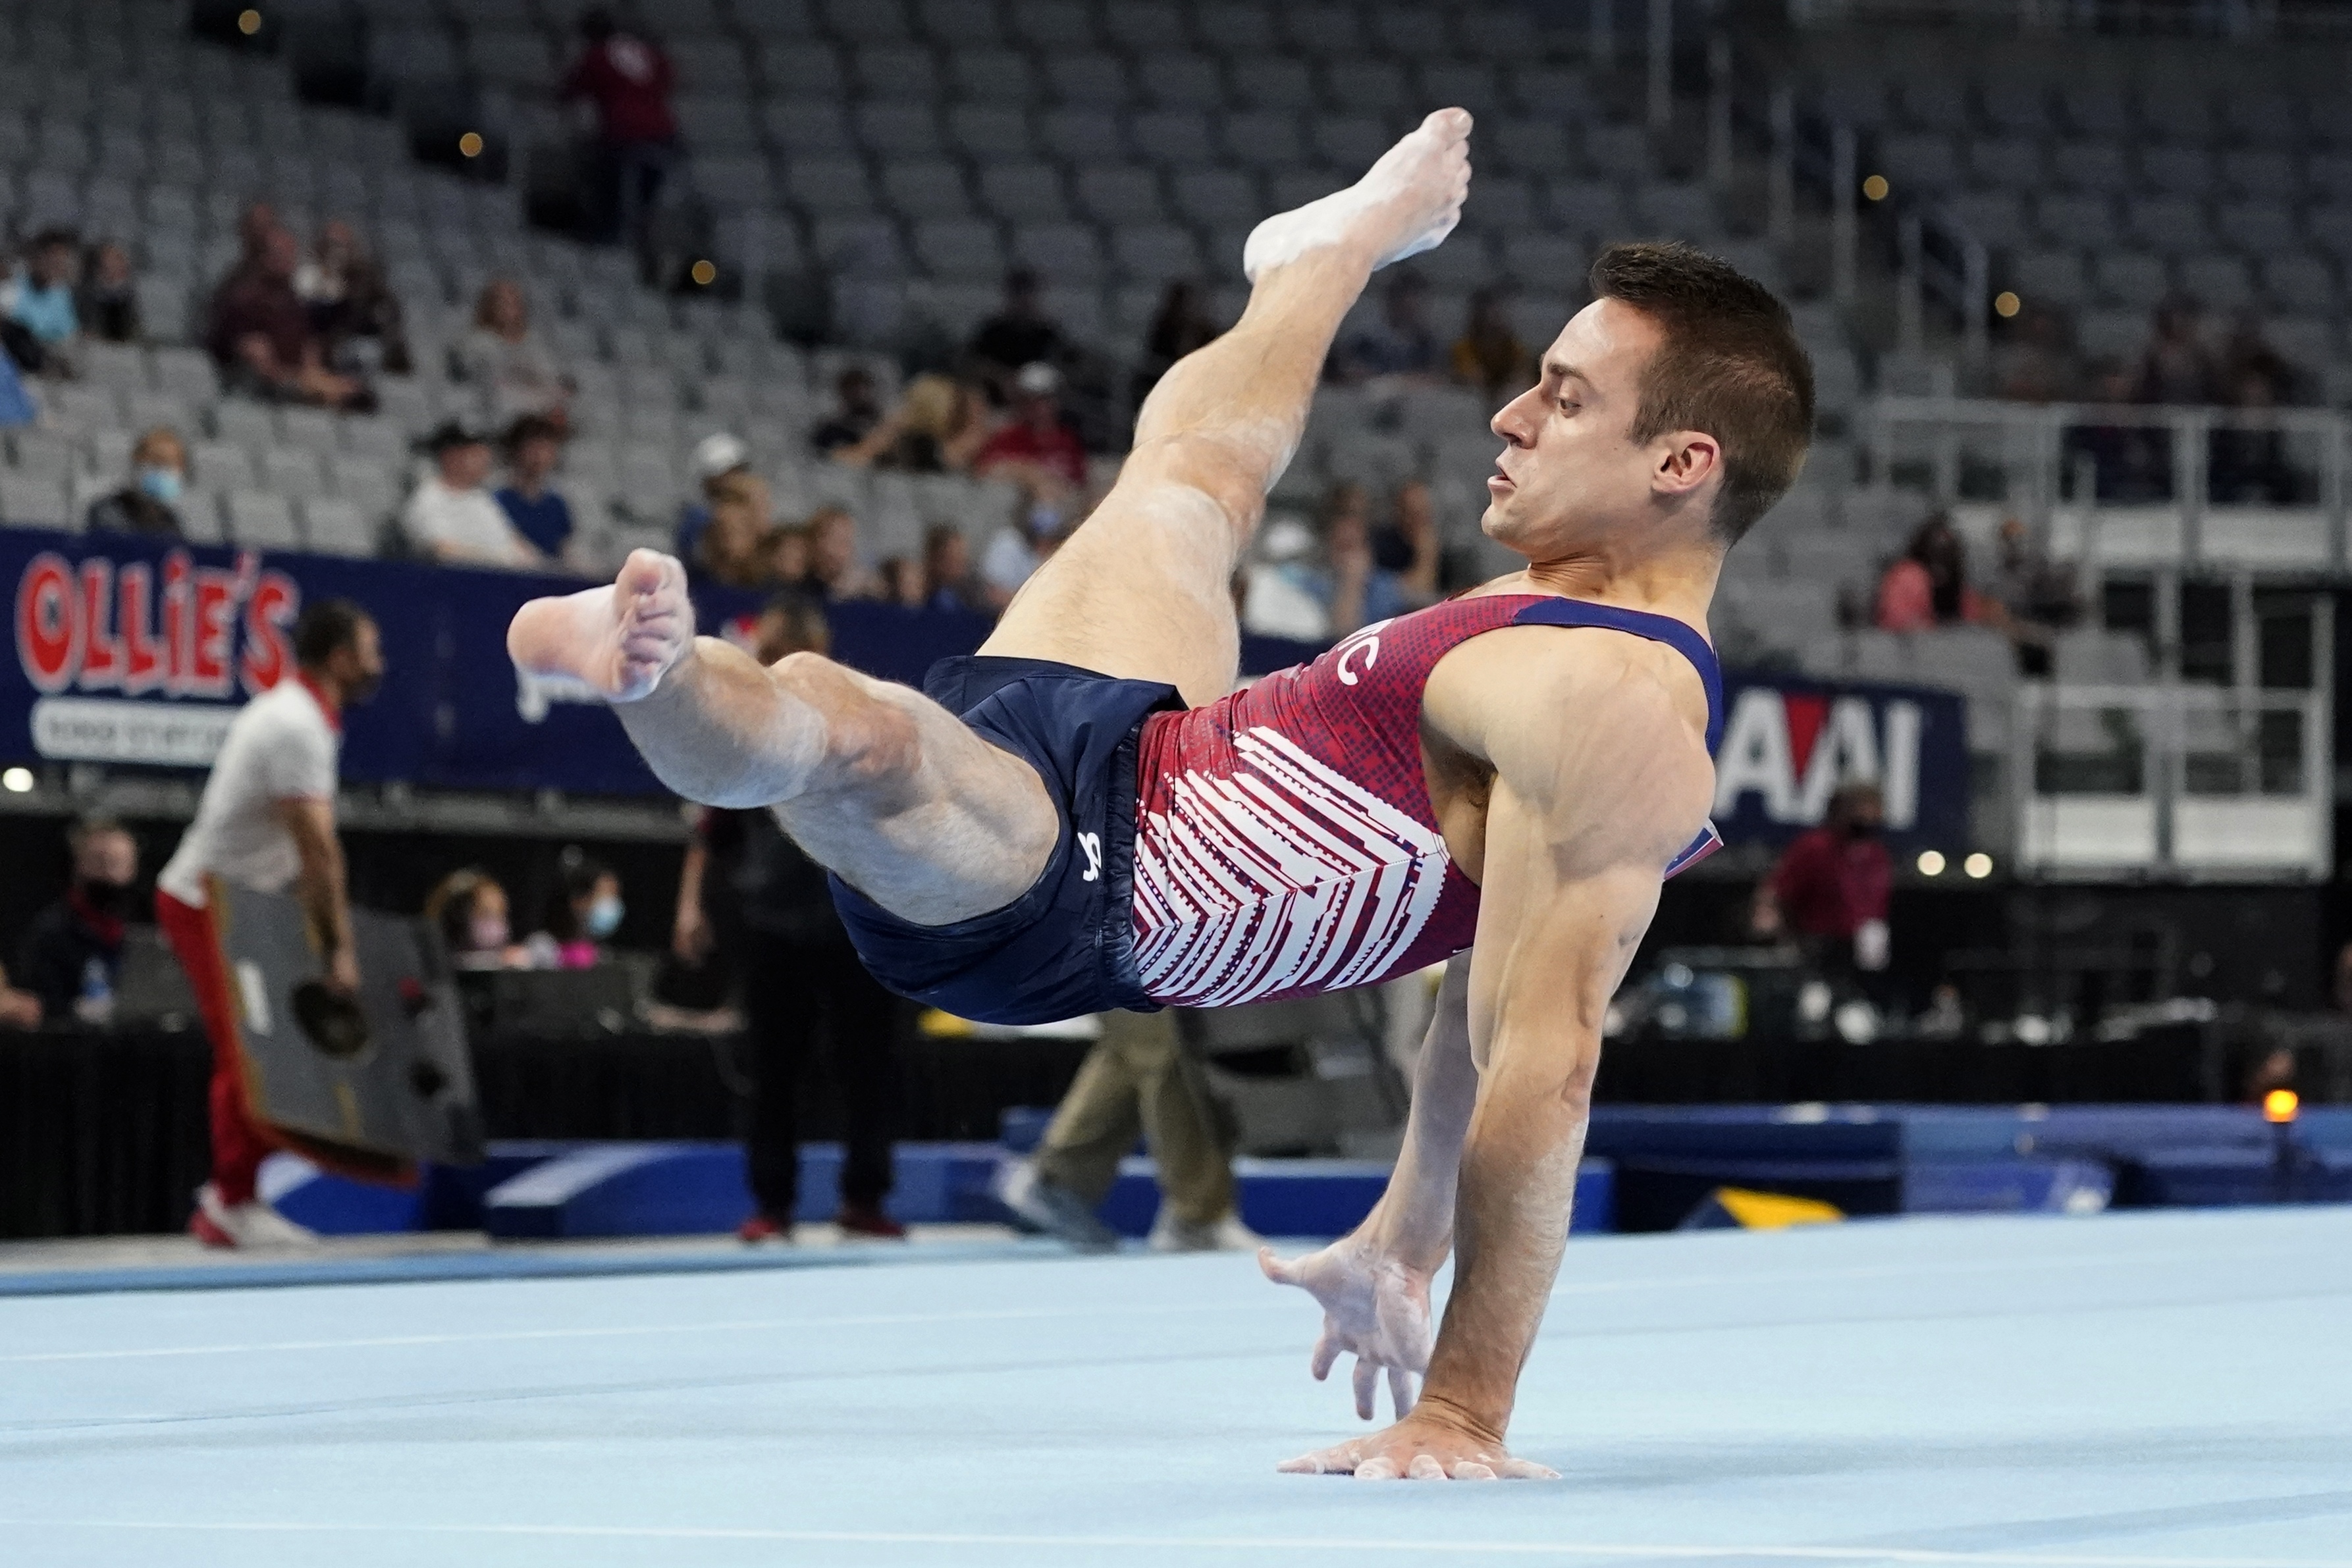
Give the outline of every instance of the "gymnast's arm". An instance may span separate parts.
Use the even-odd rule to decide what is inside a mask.
[[[1461,1154],[1454,1222],[1455,1279],[1414,1419],[1452,1427],[1499,1447],[1564,1249],[1599,1057],[1603,1013],[1654,915],[1666,864],[1704,819],[1712,788],[1707,759],[1674,700],[1655,681],[1633,675],[1600,684],[1571,674],[1575,702],[1525,700],[1538,694],[1519,689],[1521,723],[1487,741],[1497,772],[1487,820],[1481,907],[1466,997],[1472,1055],[1480,1079]],[[1576,712],[1578,726],[1526,724],[1526,714]]]

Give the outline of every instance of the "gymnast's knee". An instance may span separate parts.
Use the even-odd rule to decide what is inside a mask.
[[[770,679],[817,711],[824,719],[824,748],[811,784],[816,788],[857,791],[876,789],[913,777],[921,760],[919,727],[914,712],[872,689],[872,684],[819,653],[795,651],[768,667]]]

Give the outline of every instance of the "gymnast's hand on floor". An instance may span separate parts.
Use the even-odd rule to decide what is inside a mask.
[[[1350,1474],[1360,1479],[1472,1480],[1558,1479],[1558,1472],[1536,1462],[1510,1457],[1501,1441],[1441,1414],[1434,1405],[1426,1403],[1382,1432],[1282,1462],[1276,1469],[1286,1474]]]
[[[1350,1235],[1318,1251],[1286,1262],[1263,1247],[1257,1257],[1268,1280],[1307,1290],[1325,1309],[1324,1325],[1309,1365],[1318,1381],[1325,1379],[1340,1354],[1355,1355],[1353,1384],[1358,1415],[1366,1421],[1374,1418],[1378,1376],[1386,1371],[1394,1413],[1401,1420],[1414,1407],[1414,1378],[1426,1371],[1432,1345],[1430,1274],[1380,1253],[1368,1242]]]
[[[508,635],[509,653],[520,668],[535,674],[570,677],[584,683],[611,703],[632,702],[649,695],[688,649],[694,640],[694,615],[683,567],[672,557],[642,548],[632,552],[614,584],[565,596],[532,600],[517,612]]]

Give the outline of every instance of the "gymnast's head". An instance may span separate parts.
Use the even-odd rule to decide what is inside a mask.
[[[1496,413],[1491,426],[1505,441],[1482,527],[1490,537],[1538,562],[1599,555],[1621,564],[1698,548],[1718,552],[1738,540],[1792,485],[1802,465],[1813,423],[1813,376],[1787,310],[1769,291],[1721,261],[1679,243],[1639,243],[1608,246],[1590,269],[1592,301],[1571,319],[1542,356],[1538,382]]]

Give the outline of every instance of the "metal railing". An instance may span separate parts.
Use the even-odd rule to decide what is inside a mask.
[[[2352,453],[2352,420],[2329,410],[2019,403],[1988,400],[1880,396],[1864,406],[1861,422],[1873,486],[1913,489],[1959,512],[1979,502],[2021,517],[2055,552],[2088,561],[2190,567],[2213,564],[2298,573],[2348,574],[2347,466]]]
[[[2011,854],[2026,873],[2073,879],[2105,877],[2326,878],[2332,871],[2333,780],[2327,693],[2239,690],[2175,684],[2148,686],[2052,685],[2030,683],[2020,687],[2010,766],[2018,814]]]

